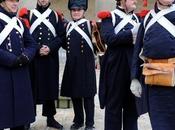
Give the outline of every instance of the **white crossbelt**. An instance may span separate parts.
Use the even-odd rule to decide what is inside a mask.
[[[75,26],[77,26],[85,22],[89,21],[85,19],[78,20],[80,21],[74,22],[72,21],[68,23],[67,28],[66,28],[66,31],[67,32],[66,35],[69,35],[71,31],[75,28]],[[72,25],[72,23],[76,23]],[[70,26],[71,26],[71,27]],[[70,27],[70,28],[69,28]]]
[[[115,10],[111,12],[113,27],[115,25],[116,21],[115,14],[119,15],[122,19],[119,24],[115,27],[114,32],[115,30],[115,34],[119,34],[117,33],[120,32],[122,28],[123,28],[129,23],[134,26],[136,26],[139,22],[139,21],[136,15],[134,14],[126,14],[123,12],[117,9],[115,9]],[[136,19],[136,21],[132,19],[133,15]]]
[[[1,31],[0,36],[0,45],[1,45],[13,29],[16,29],[21,35],[22,36],[23,36],[24,28],[22,22],[16,17],[11,18],[4,14],[0,12],[0,19],[1,19],[7,23],[7,24],[3,30]],[[18,21],[19,25],[17,23]]]
[[[157,22],[171,34],[175,37],[175,28],[174,24],[173,24],[165,17],[164,16],[169,13],[173,11],[175,11],[175,7],[173,4],[170,8],[162,10],[156,14],[154,10],[151,10],[149,14],[146,15],[148,16],[146,16],[144,21],[145,33],[146,35],[147,30],[155,23]],[[153,18],[151,19],[147,25],[146,26],[146,22],[148,18],[151,14]]]
[[[35,10],[30,10],[33,12],[30,14],[34,14],[37,18],[33,24],[31,26],[30,31],[31,35],[37,27],[39,25],[42,23],[46,24],[44,25],[48,27],[54,36],[55,38],[56,34],[56,31],[54,27],[51,22],[47,19],[46,19],[50,14],[52,11],[49,7],[45,12],[41,14],[38,10],[34,9]]]
[[[93,47],[92,42],[89,37],[78,25],[79,25],[85,22],[88,22],[88,20],[84,19],[82,19],[76,22],[73,21],[69,22],[68,27],[71,27],[68,29],[67,27],[67,32],[66,36],[68,36],[71,32],[72,30],[76,30],[86,41],[90,48],[91,48],[92,52],[94,52],[94,51]]]

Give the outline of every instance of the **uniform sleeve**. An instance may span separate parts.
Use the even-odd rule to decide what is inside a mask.
[[[57,18],[59,18],[58,22],[56,26],[56,30],[57,36],[52,40],[52,44],[50,44],[46,45],[50,48],[51,52],[51,53],[57,51],[58,51],[58,50],[62,45],[65,41],[65,35],[66,37],[65,33],[64,24],[62,20],[61,21],[60,17]]]
[[[105,18],[107,19],[103,19],[101,25],[101,34],[103,39],[108,46],[108,47],[112,47],[120,45],[129,44],[133,43],[130,41],[133,41],[132,34],[131,30],[120,31],[118,34],[115,34],[113,25],[112,24],[112,19],[110,18]]]
[[[35,55],[36,51],[39,47],[37,43],[35,41],[30,33],[28,28],[24,25],[24,32],[23,36],[24,40],[24,49],[23,54],[29,58],[29,61],[31,61]]]
[[[7,67],[11,67],[16,60],[17,56],[15,55],[14,54],[2,49],[0,49],[0,65],[7,66]]]
[[[140,26],[139,30],[138,31],[136,42],[134,48],[133,58],[132,62],[131,75],[131,79],[135,79],[133,78],[139,79],[140,76],[142,72],[141,72],[142,70],[143,69],[139,66],[144,63],[143,62],[140,58],[139,55],[143,46],[144,31],[143,22]]]

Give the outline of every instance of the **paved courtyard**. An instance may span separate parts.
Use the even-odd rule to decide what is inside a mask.
[[[69,129],[71,124],[72,124],[73,114],[73,109],[71,108],[68,109],[57,109],[57,113],[55,117],[57,120],[58,121],[63,125],[65,129],[63,130],[71,130]],[[37,111],[38,115],[36,119],[36,123],[35,121],[32,125],[32,130],[57,130],[55,129],[46,127],[46,118],[41,116],[41,106],[38,106]],[[100,109],[98,104],[99,104],[97,100],[97,96],[96,98],[95,117],[95,124],[96,130],[104,130],[104,110],[102,110]],[[150,126],[149,118],[147,114],[143,115],[138,119],[139,130],[152,130]],[[83,128],[80,130],[84,130]]]

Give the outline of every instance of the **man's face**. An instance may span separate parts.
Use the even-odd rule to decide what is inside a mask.
[[[126,0],[125,5],[129,12],[135,10],[136,8],[136,6],[137,0]]]
[[[84,9],[82,9],[76,8],[78,9],[74,8],[76,9],[71,9],[71,16],[73,20],[78,20],[84,17],[84,11],[85,13]]]
[[[51,0],[39,0],[37,1],[40,6],[47,7],[49,5],[50,1]]]
[[[7,7],[9,12],[16,13],[18,11],[19,1],[20,0],[6,0],[4,1],[6,5],[6,7]]]

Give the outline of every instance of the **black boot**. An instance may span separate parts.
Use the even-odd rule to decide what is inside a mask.
[[[84,130],[95,130],[95,127],[91,126],[86,126]]]
[[[53,118],[55,117],[48,117],[47,120],[47,125],[48,127],[52,127],[60,130],[63,130],[63,126],[58,122]]]
[[[71,125],[70,130],[77,130],[82,127],[83,127],[83,124],[82,124],[75,123]]]

